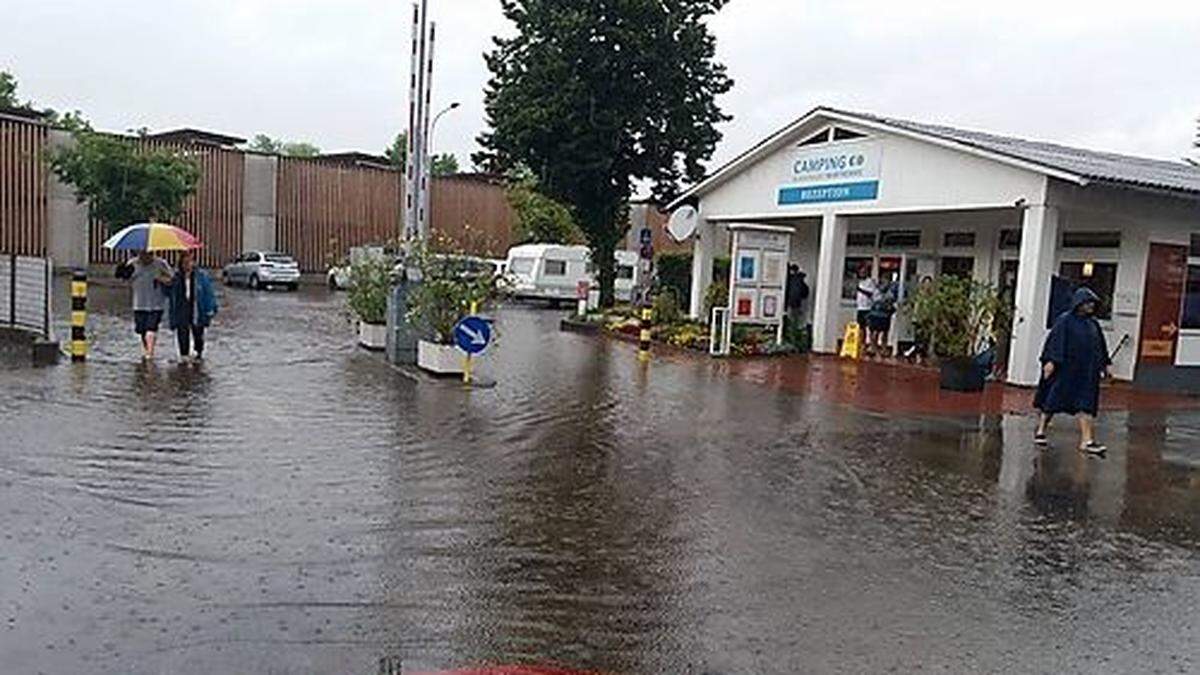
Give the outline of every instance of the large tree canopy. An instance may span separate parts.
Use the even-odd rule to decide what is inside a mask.
[[[484,99],[490,129],[478,139],[483,149],[474,160],[491,171],[506,171],[524,165],[537,174],[541,193],[570,205],[593,250],[604,303],[612,303],[613,273],[612,253],[628,227],[624,208],[636,182],[645,182],[660,201],[678,192],[682,181],[698,181],[721,136],[715,125],[727,120],[715,100],[733,86],[723,66],[715,61],[715,41],[704,21],[725,4],[723,0],[501,0],[504,13],[517,29],[516,37],[495,39],[495,49],[485,58],[492,75]]]

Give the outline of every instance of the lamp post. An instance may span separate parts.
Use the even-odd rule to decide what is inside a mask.
[[[429,138],[427,141],[428,146],[429,166],[430,175],[427,177],[429,188],[429,203],[426,208],[428,219],[429,232],[432,232],[434,223],[433,214],[433,190],[435,175],[433,175],[432,162],[435,156],[433,150],[433,141],[435,137],[437,124],[441,117],[447,113],[460,107],[460,102],[453,102],[437,113],[433,118],[430,127]]]

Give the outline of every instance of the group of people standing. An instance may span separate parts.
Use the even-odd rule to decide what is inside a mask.
[[[865,356],[872,357],[883,357],[889,354],[888,342],[893,318],[897,309],[899,290],[896,282],[886,276],[877,281],[871,274],[869,266],[863,265],[858,271],[856,290],[856,300],[857,322],[862,336]]]
[[[185,361],[202,359],[205,346],[205,331],[218,311],[218,306],[212,281],[207,272],[196,266],[193,252],[185,251],[180,255],[178,269],[173,269],[167,261],[149,252],[143,252],[118,267],[118,277],[131,281],[135,333],[140,337],[143,360],[154,360],[158,333],[165,313],[167,314],[169,328],[175,332],[180,356]]]

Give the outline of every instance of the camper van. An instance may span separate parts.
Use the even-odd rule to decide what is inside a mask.
[[[578,283],[584,280],[592,284],[595,280],[594,270],[590,262],[590,250],[585,246],[570,246],[550,244],[528,244],[514,247],[509,250],[506,262],[507,277],[514,296],[519,299],[547,301],[555,304],[576,300]],[[615,255],[616,266],[615,295],[618,301],[629,302],[639,280],[638,257],[635,252],[617,251]]]

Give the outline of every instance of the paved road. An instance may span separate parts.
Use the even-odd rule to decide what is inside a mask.
[[[1102,428],[1115,445],[1107,460],[1086,459],[1067,449],[1040,454],[1029,446],[1030,420],[1019,417],[927,418],[859,412],[730,377],[708,360],[672,358],[639,369],[632,346],[557,332],[551,313],[512,309],[499,314],[500,343],[485,362],[500,386],[483,392],[411,382],[355,348],[338,299],[316,290],[294,294],[229,291],[203,367],[138,364],[122,292],[97,288],[93,295],[94,357],[85,367],[0,368],[0,669],[5,673],[374,673],[381,657],[398,658],[415,671],[512,662],[629,673],[962,672],[1194,672],[1200,668],[1200,419],[1193,413],[1110,415]]]

